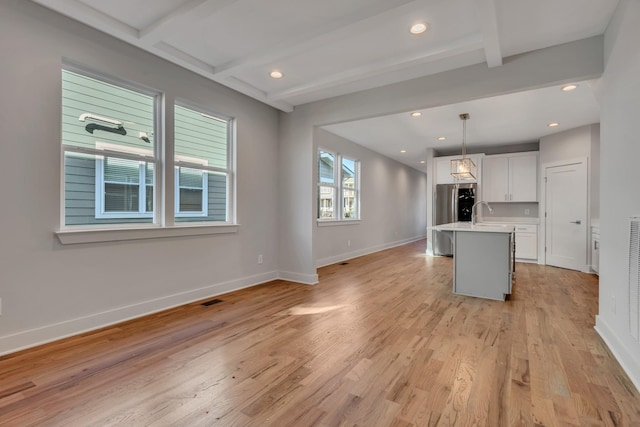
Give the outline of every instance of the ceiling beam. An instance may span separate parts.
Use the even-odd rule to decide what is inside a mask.
[[[129,38],[137,36],[137,30],[121,21],[110,16],[78,0],[32,0],[43,6],[80,22],[86,23],[99,30],[109,34],[118,34],[119,37],[127,37]]]
[[[436,50],[391,58],[371,63],[334,74],[327,78],[313,81],[277,92],[273,92],[268,95],[269,100],[280,100],[291,97],[302,95],[375,76],[405,69],[410,67],[433,62],[476,51],[483,49],[483,42],[479,36],[472,36],[457,41]]]
[[[230,76],[248,68],[253,68],[309,51],[332,42],[338,42],[361,32],[380,27],[396,16],[401,16],[415,9],[417,5],[421,4],[425,0],[410,0],[400,6],[380,12],[374,9],[367,9],[362,12],[370,15],[361,15],[359,20],[338,26],[331,30],[322,27],[314,33],[299,36],[291,39],[284,43],[278,44],[267,50],[263,49],[238,60],[216,66],[216,74],[220,76]]]
[[[201,20],[240,0],[188,0],[169,13],[144,28],[139,30],[138,35],[139,40],[147,45],[152,45],[158,42],[167,36],[178,31],[184,25],[188,25],[197,20]]]
[[[500,46],[499,33],[495,0],[479,0],[475,3],[477,11],[479,22],[484,42],[484,48],[487,65],[491,68],[502,65],[502,54]]]

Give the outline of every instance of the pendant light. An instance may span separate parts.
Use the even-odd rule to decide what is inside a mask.
[[[466,122],[470,117],[468,113],[464,113],[459,115],[459,116],[463,123],[462,156],[460,159],[455,159],[451,160],[451,175],[458,180],[476,180],[477,171],[476,166],[472,159],[466,156]]]

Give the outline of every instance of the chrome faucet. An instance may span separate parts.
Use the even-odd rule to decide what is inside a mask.
[[[475,225],[476,223],[476,217],[475,210],[476,206],[483,204],[485,204],[489,210],[490,213],[493,213],[493,209],[489,204],[488,202],[484,201],[477,201],[472,207],[472,225]]]

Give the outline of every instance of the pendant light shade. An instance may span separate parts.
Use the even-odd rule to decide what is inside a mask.
[[[462,158],[451,160],[451,175],[458,180],[475,180],[477,175],[477,168],[472,159],[466,156],[466,122],[470,117],[468,113],[464,113],[459,116],[463,123]]]

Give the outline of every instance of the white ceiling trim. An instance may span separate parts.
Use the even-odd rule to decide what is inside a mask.
[[[478,14],[480,27],[484,40],[484,48],[487,65],[491,68],[501,66],[503,58],[500,46],[497,16],[497,12],[495,4],[495,0],[479,0],[475,3]]]
[[[269,93],[267,99],[273,101],[306,94],[375,76],[405,69],[414,66],[442,60],[463,54],[483,49],[483,42],[478,34],[454,42],[431,51],[416,55],[415,53],[391,58],[357,67],[332,75],[324,79],[318,79],[310,83],[297,86],[282,91]]]

